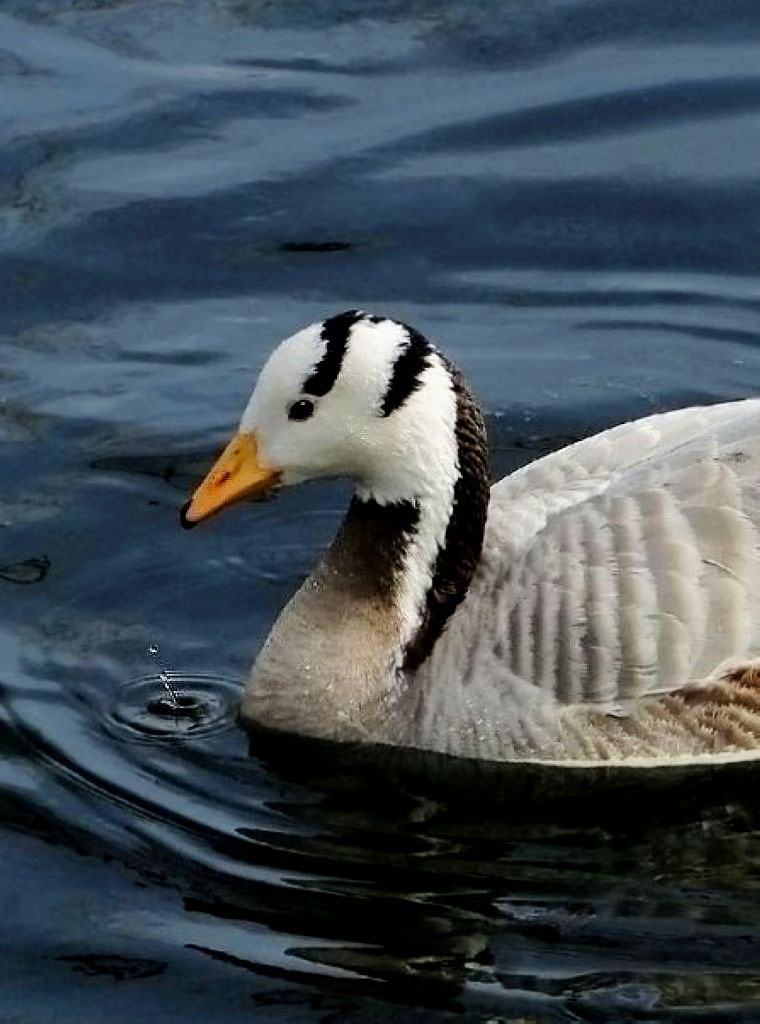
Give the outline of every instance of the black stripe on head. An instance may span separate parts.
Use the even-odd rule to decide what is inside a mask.
[[[384,396],[381,408],[382,415],[386,417],[403,405],[407,400],[421,385],[420,375],[429,365],[429,357],[434,349],[422,334],[405,324],[400,324],[408,337],[408,342],[399,355],[394,363],[389,383]]]
[[[365,317],[360,309],[349,309],[344,313],[339,313],[323,323],[320,337],[325,343],[325,351],[312,373],[304,382],[301,391],[308,395],[316,395],[320,398],[330,390],[338,378],[345,354],[351,329],[357,321]]]

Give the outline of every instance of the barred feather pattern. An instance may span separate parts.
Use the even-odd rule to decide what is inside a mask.
[[[740,752],[760,748],[760,554],[760,400],[669,412],[624,425],[554,453],[493,486],[481,563],[468,595],[417,678],[415,709],[408,715],[405,742],[473,757],[592,761],[643,758],[667,759]]]

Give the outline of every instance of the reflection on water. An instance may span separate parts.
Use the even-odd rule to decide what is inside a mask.
[[[0,13],[3,144],[0,148],[0,435],[4,444],[0,503],[0,908],[0,1019],[87,1020],[422,1022],[460,1017],[484,1021],[755,1021],[760,1019],[760,840],[754,779],[737,777],[716,806],[685,788],[655,810],[645,795],[606,807],[596,794],[546,813],[497,800],[495,787],[459,794],[395,771],[365,772],[341,752],[317,763],[304,745],[250,743],[235,724],[238,689],[274,615],[335,530],[348,494],[340,484],[310,485],[267,504],[239,508],[188,536],[177,528],[177,509],[227,436],[272,343],[305,323],[348,306],[365,305],[415,323],[457,358],[486,405],[496,475],[619,419],[673,406],[756,393],[759,376],[757,206],[760,8],[749,0],[530,0],[306,3],[12,0]],[[159,643],[161,665],[144,652]]]

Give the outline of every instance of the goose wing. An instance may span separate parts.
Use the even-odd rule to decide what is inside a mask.
[[[479,622],[510,671],[564,703],[614,703],[678,687],[709,674],[724,659],[760,651],[760,400],[754,400],[675,411],[624,424],[552,454],[503,479],[493,487],[480,575],[473,596],[489,623]]]

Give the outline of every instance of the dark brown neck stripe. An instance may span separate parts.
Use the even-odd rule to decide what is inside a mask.
[[[438,552],[420,626],[405,650],[404,669],[416,669],[431,653],[449,618],[466,595],[480,558],[488,510],[490,487],[487,459],[487,440],[484,420],[459,371],[446,362],[451,378],[457,404],[456,433],[458,452],[459,475],[454,488],[452,509],[443,545]]]
[[[328,560],[342,569],[346,579],[351,579],[351,586],[365,597],[377,596],[386,601],[392,601],[397,591],[399,577],[405,566],[406,554],[418,526],[420,511],[417,502],[405,501],[382,504],[373,499],[363,500],[354,495],[342,525],[328,554]]]

